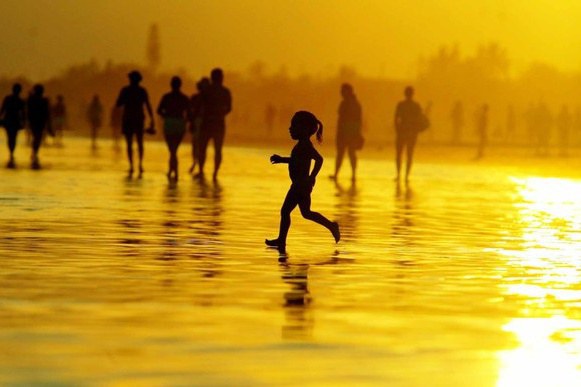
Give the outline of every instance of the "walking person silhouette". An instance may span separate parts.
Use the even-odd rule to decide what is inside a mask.
[[[163,96],[158,107],[157,112],[164,120],[164,124],[163,131],[166,143],[170,152],[169,169],[167,175],[169,181],[178,181],[178,166],[177,151],[186,131],[186,125],[191,116],[191,107],[189,98],[181,91],[182,79],[175,75],[170,81],[171,91]]]
[[[232,105],[231,93],[227,88],[223,86],[223,71],[218,68],[211,70],[211,83],[206,92],[202,92],[203,107],[204,111],[201,125],[199,155],[199,172],[196,176],[203,179],[207,148],[210,140],[213,140],[214,146],[214,165],[213,180],[216,181],[218,172],[222,161],[222,150],[225,134],[225,117],[231,111]]]
[[[329,177],[336,180],[343,161],[345,151],[347,149],[351,165],[352,173],[351,177],[352,181],[356,181],[356,173],[357,161],[356,150],[362,149],[363,143],[363,138],[361,134],[362,118],[362,111],[361,106],[355,94],[351,84],[345,83],[341,86],[341,94],[343,98],[340,104],[338,112],[338,118],[336,142],[337,152],[335,168],[335,173]]]
[[[298,141],[291,153],[291,157],[285,157],[275,154],[270,157],[271,163],[276,164],[283,163],[288,164],[289,173],[292,183],[281,208],[281,216],[279,234],[277,238],[272,240],[265,240],[266,246],[277,247],[280,252],[285,252],[287,235],[291,222],[290,214],[298,204],[303,217],[326,227],[332,234],[337,243],[340,239],[340,233],[339,226],[336,222],[332,222],[322,215],[311,210],[311,193],[315,183],[317,175],[321,169],[323,162],[323,158],[317,151],[310,140],[311,136],[315,134],[319,144],[322,140],[323,125],[312,113],[305,111],[300,111],[295,113],[291,120],[289,131],[292,139]],[[311,160],[315,161],[314,166],[311,172]]]
[[[408,181],[413,162],[413,156],[418,134],[427,128],[428,124],[427,119],[424,115],[420,106],[417,102],[413,100],[414,90],[410,85],[404,89],[405,100],[401,101],[397,104],[394,120],[396,132],[396,181],[400,180],[403,149],[406,148],[407,154],[405,180]]]
[[[14,151],[16,146],[17,134],[24,126],[26,118],[25,111],[25,102],[20,96],[23,87],[18,83],[15,83],[12,88],[12,93],[4,98],[0,112],[0,114],[3,118],[3,123],[7,133],[7,140],[9,151],[9,160],[7,164],[7,168],[15,168]]]
[[[44,97],[44,85],[38,84],[33,87],[33,92],[29,97],[27,103],[27,108],[28,120],[32,136],[32,146],[31,169],[41,169],[38,154],[42,142],[45,128],[51,136],[54,136],[51,125],[50,114],[50,104],[48,98]]]
[[[133,71],[128,74],[130,84],[121,90],[116,103],[116,107],[123,107],[122,124],[122,130],[126,140],[127,146],[127,154],[130,166],[128,173],[130,178],[134,172],[133,153],[133,137],[135,136],[138,148],[139,164],[139,178],[143,173],[143,157],[144,151],[143,142],[145,117],[143,107],[145,106],[149,115],[151,129],[154,125],[154,118],[147,91],[139,85],[142,79],[141,74],[137,71]]]
[[[210,80],[206,76],[196,83],[197,93],[191,96],[190,102],[192,111],[190,119],[191,144],[192,146],[192,164],[189,170],[189,174],[194,174],[196,167],[199,163],[200,133],[204,110],[203,99],[204,94],[210,85]]]

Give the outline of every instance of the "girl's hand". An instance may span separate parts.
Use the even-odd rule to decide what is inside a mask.
[[[282,162],[282,157],[280,155],[274,154],[270,157],[270,162],[273,164],[277,164]]]
[[[316,177],[312,176],[309,176],[309,181],[311,185],[311,187],[315,187],[314,186],[316,182]]]

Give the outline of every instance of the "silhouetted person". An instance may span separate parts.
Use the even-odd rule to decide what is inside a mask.
[[[122,126],[122,130],[126,140],[127,146],[127,152],[130,168],[128,172],[130,177],[134,172],[133,153],[133,136],[136,139],[138,148],[139,162],[139,176],[141,177],[143,173],[143,156],[144,152],[143,141],[145,116],[144,111],[144,107],[146,108],[150,118],[150,125],[153,129],[154,123],[153,114],[147,91],[139,85],[142,79],[141,74],[137,71],[133,71],[128,74],[130,84],[121,90],[115,106],[123,107]]]
[[[573,122],[573,118],[571,114],[567,105],[563,105],[557,118],[557,127],[559,135],[559,140],[560,152],[561,156],[567,156],[569,150],[571,130]]]
[[[192,164],[189,170],[190,175],[191,174],[195,173],[195,169],[199,162],[200,134],[203,117],[204,109],[203,99],[205,90],[206,92],[210,85],[210,79],[204,76],[196,85],[197,89],[197,93],[191,96],[191,108],[192,112],[190,125],[192,152]]]
[[[88,108],[87,113],[87,118],[91,131],[91,140],[92,148],[95,149],[97,148],[97,143],[98,131],[102,125],[103,119],[103,115],[104,109],[102,104],[98,95],[94,95]]]
[[[187,121],[191,118],[191,107],[189,98],[181,91],[182,79],[174,75],[170,81],[171,91],[163,96],[157,109],[157,113],[163,118],[164,122],[163,131],[165,140],[170,153],[169,166],[167,176],[170,181],[178,181],[178,165],[177,152],[186,130]]]
[[[67,125],[67,111],[66,106],[64,102],[64,97],[58,94],[56,103],[53,105],[52,110],[51,116],[52,122],[52,127],[54,132],[55,138],[55,145],[62,146],[63,133]]]
[[[115,106],[113,106],[110,113],[110,127],[112,132],[113,144],[115,151],[118,152],[119,150],[119,141],[121,133],[122,125],[123,108]]]
[[[516,116],[515,111],[513,105],[509,105],[507,110],[506,127],[505,140],[506,144],[513,144],[515,140],[516,134]]]
[[[200,172],[198,176],[203,179],[207,148],[210,140],[213,140],[214,146],[214,166],[213,179],[216,180],[222,159],[222,150],[225,134],[225,116],[230,113],[232,104],[230,91],[223,86],[223,73],[221,69],[217,68],[211,71],[211,84],[207,91],[203,93],[203,103],[204,109],[200,134],[199,163]]]
[[[17,134],[24,127],[26,118],[25,111],[25,102],[20,96],[23,87],[18,83],[15,83],[12,88],[12,93],[4,98],[0,112],[7,135],[7,143],[9,151],[9,159],[7,165],[8,168],[15,168],[14,151],[16,146]]]
[[[276,117],[276,109],[272,103],[268,103],[265,109],[265,122],[268,136],[271,136],[273,131],[275,119]]]
[[[27,108],[28,120],[32,138],[32,148],[31,167],[34,169],[40,169],[40,164],[38,154],[42,141],[45,130],[47,130],[49,134],[53,135],[50,117],[50,107],[49,100],[44,95],[44,86],[39,84],[34,86],[32,94],[29,97],[27,103]]]
[[[551,134],[551,130],[553,123],[553,117],[549,109],[545,103],[541,101],[536,107],[535,116],[536,129],[537,139],[537,143],[536,154],[539,156],[549,156],[549,150]]]
[[[323,132],[323,125],[311,112],[299,111],[292,116],[290,131],[291,138],[298,141],[291,153],[291,157],[282,157],[276,154],[272,155],[270,160],[272,164],[284,163],[289,164],[289,173],[292,183],[282,206],[279,234],[275,240],[264,240],[268,246],[277,247],[279,251],[284,252],[286,247],[286,241],[291,222],[290,214],[298,204],[302,215],[306,219],[311,220],[326,227],[333,235],[337,243],[340,239],[339,224],[332,222],[322,215],[311,210],[311,193],[316,181],[316,177],[323,165],[323,158],[316,150],[310,140],[311,135],[316,134],[317,140],[321,143]],[[316,161],[311,172],[311,160]]]
[[[463,105],[461,101],[457,101],[454,105],[450,114],[450,118],[452,123],[452,144],[456,145],[460,144],[461,140],[462,130],[464,126],[464,110]]]
[[[336,180],[343,161],[345,150],[347,150],[351,164],[352,174],[352,181],[356,180],[356,171],[357,163],[356,150],[361,149],[363,140],[361,132],[362,120],[362,113],[361,106],[354,93],[352,85],[346,83],[341,86],[341,94],[343,98],[340,104],[338,112],[338,119],[336,141],[337,152],[334,175],[330,176]]]
[[[488,118],[489,110],[489,106],[486,104],[484,104],[477,110],[475,119],[476,121],[476,133],[478,138],[477,153],[475,157],[477,159],[481,159],[484,155],[484,151],[488,141],[488,136],[489,116]]]
[[[396,131],[396,180],[400,181],[401,171],[402,155],[405,148],[407,150],[406,171],[405,178],[408,182],[413,162],[413,157],[418,135],[420,132],[427,128],[426,119],[419,104],[413,100],[414,90],[411,86],[407,86],[404,91],[405,99],[397,104],[394,119],[394,123]]]

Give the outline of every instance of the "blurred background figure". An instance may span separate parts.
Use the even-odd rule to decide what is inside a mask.
[[[195,174],[195,169],[199,164],[200,132],[203,118],[204,108],[203,100],[204,94],[208,89],[210,85],[210,79],[204,76],[196,85],[197,89],[197,93],[192,95],[190,100],[191,106],[191,114],[190,129],[191,135],[192,157],[192,164],[189,170],[189,174]]]
[[[87,113],[87,119],[90,127],[91,133],[91,143],[92,149],[97,149],[97,142],[98,132],[102,125],[104,109],[101,103],[99,96],[95,94],[92,99],[91,103],[89,105]]]
[[[347,150],[351,166],[352,172],[351,177],[352,181],[356,181],[356,171],[357,163],[356,150],[362,149],[363,143],[363,138],[361,133],[362,121],[362,109],[351,84],[345,83],[341,86],[342,101],[339,106],[338,113],[338,119],[336,139],[336,147],[337,151],[335,167],[335,171],[331,178],[337,179],[342,163],[345,151]]]
[[[51,116],[52,122],[52,126],[54,133],[54,145],[58,147],[63,147],[63,132],[67,127],[67,111],[66,106],[64,102],[64,97],[58,94],[56,103],[52,107],[52,112]]]
[[[272,103],[268,103],[266,106],[265,111],[265,122],[267,134],[268,137],[271,137],[274,128],[274,124],[276,117],[276,109]]]
[[[556,124],[559,137],[560,156],[568,156],[570,143],[571,130],[573,122],[573,118],[571,114],[567,105],[562,105],[561,109],[557,118]]]
[[[413,162],[413,158],[418,134],[429,127],[429,121],[422,111],[421,107],[417,102],[413,100],[414,90],[412,86],[407,86],[404,90],[405,99],[397,104],[394,119],[394,124],[396,132],[396,176],[395,181],[400,182],[402,158],[404,148],[407,152],[405,179],[408,182]]]
[[[177,182],[178,178],[178,163],[177,152],[186,130],[187,123],[191,118],[191,108],[190,99],[181,91],[182,79],[174,75],[170,81],[171,91],[163,96],[158,107],[157,112],[163,119],[163,131],[165,140],[170,154],[168,171],[167,175],[169,182]]]
[[[451,121],[452,125],[452,137],[451,141],[452,145],[457,145],[461,143],[462,130],[464,126],[464,110],[462,102],[458,100],[454,105],[451,111],[450,116]]]
[[[12,88],[12,93],[4,98],[0,112],[0,115],[7,134],[7,143],[9,151],[9,159],[7,163],[7,168],[15,168],[14,150],[15,150],[18,132],[25,126],[26,115],[25,114],[25,102],[20,96],[23,87],[18,83],[15,83]]]
[[[119,142],[121,135],[122,118],[123,110],[122,108],[116,106],[112,106],[110,113],[110,125],[114,151],[117,153],[120,151],[120,147]]]
[[[54,136],[51,126],[50,113],[50,107],[49,100],[44,95],[44,86],[40,84],[36,84],[33,88],[33,90],[28,99],[27,104],[28,121],[32,138],[32,146],[31,167],[34,169],[40,169],[41,167],[38,156],[39,151],[45,131]]]
[[[485,148],[488,142],[489,116],[489,108],[488,104],[483,104],[476,112],[475,116],[476,126],[476,132],[478,140],[477,147],[477,151],[475,159],[481,159],[484,155]]]
[[[214,142],[214,165],[213,180],[216,181],[218,173],[222,160],[222,149],[224,142],[226,126],[225,117],[232,111],[232,102],[230,90],[223,86],[223,72],[220,68],[216,68],[211,71],[211,83],[204,95],[203,102],[204,110],[200,135],[199,164],[200,171],[197,177],[204,178],[204,168],[206,157],[207,148],[210,140]]]
[[[553,117],[548,107],[544,101],[540,101],[534,112],[536,140],[536,156],[548,156],[550,152],[550,146],[551,132],[553,124]]]
[[[505,134],[504,141],[506,145],[513,145],[515,141],[516,137],[516,116],[514,108],[512,104],[507,107],[506,126],[506,130]]]

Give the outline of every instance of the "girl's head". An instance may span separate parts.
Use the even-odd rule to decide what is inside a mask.
[[[318,142],[322,142],[323,128],[322,124],[315,116],[315,115],[307,111],[297,111],[293,116],[291,120],[290,134],[293,139],[298,140],[308,138],[314,134],[315,134]]]

